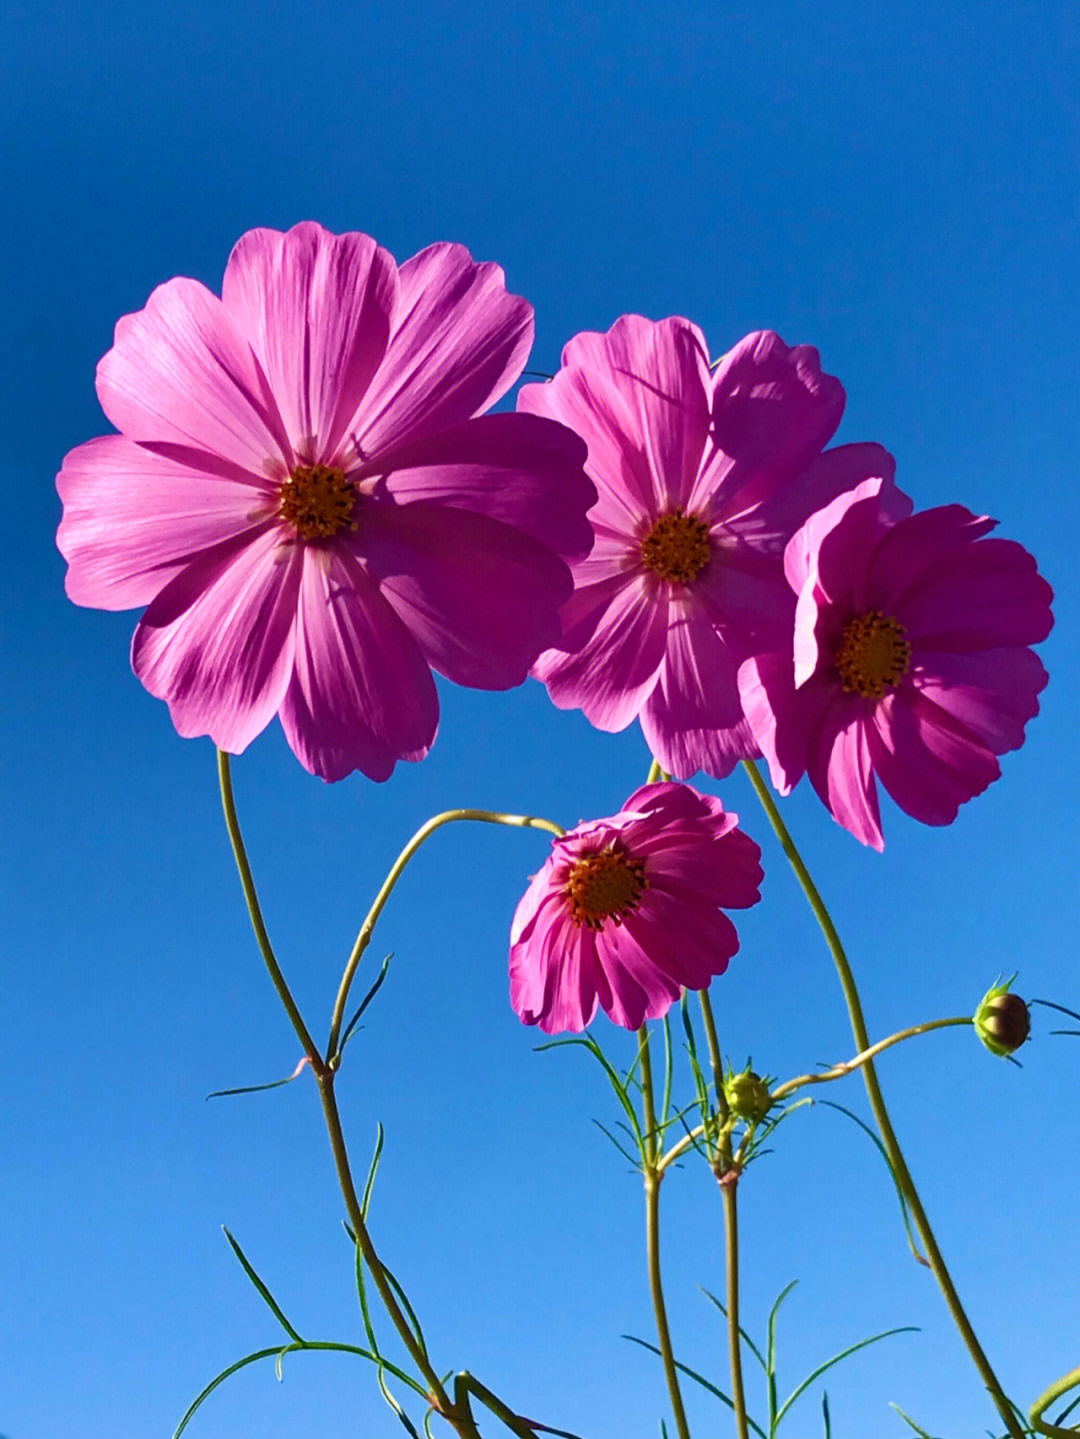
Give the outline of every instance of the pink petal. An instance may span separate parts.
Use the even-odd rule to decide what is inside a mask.
[[[523,1022],[540,1026],[545,1033],[582,1032],[595,1016],[600,992],[608,999],[608,989],[597,957],[595,936],[591,930],[573,925],[561,896],[553,896],[543,915],[544,926],[538,948],[524,945],[512,949],[510,959],[511,1004]]]
[[[260,228],[246,233],[233,249],[224,277],[222,299],[239,332],[248,340],[267,378],[292,445],[300,458],[332,462],[348,426],[386,352],[398,291],[397,268],[391,256],[363,233],[334,236],[315,223],[303,222],[286,233]]]
[[[740,511],[733,523],[743,541],[751,540],[760,547],[770,540],[769,549],[783,548],[787,541],[814,513],[866,480],[882,478],[887,489],[894,485],[895,459],[882,447],[871,442],[834,447],[817,456],[803,472],[747,510],[742,509],[747,497],[743,494],[736,497],[734,504]],[[729,518],[726,513],[718,517],[725,520]]]
[[[292,668],[296,607],[300,568],[300,548],[282,543],[277,525],[243,535],[200,555],[158,594],[146,611],[136,631],[132,648],[133,669],[149,692],[167,701],[176,730],[183,736],[209,735],[220,749],[239,754],[265,727],[281,704]]]
[[[559,420],[580,434],[590,449],[587,471],[602,491],[612,492],[633,523],[687,503],[699,465],[708,424],[708,353],[700,330],[677,316],[655,323],[633,314],[621,317],[605,335],[588,332],[575,336],[563,350],[562,367],[551,384],[524,386],[518,397],[518,408]]]
[[[617,576],[608,581],[576,591],[562,610],[563,636],[559,648],[546,650],[533,666],[533,674],[545,684],[557,708],[580,708],[594,726],[613,733],[626,727],[635,718],[654,685],[664,656],[667,627],[667,602],[658,596],[649,576]]]
[[[897,617],[905,624],[911,644],[919,650],[982,650],[1037,643],[1046,637],[1052,627],[1052,589],[1038,573],[1034,558],[1016,542],[990,537],[961,547],[924,574],[924,585],[916,592],[909,592],[897,609]]]
[[[685,892],[661,875],[650,884],[646,900],[638,910],[627,916],[617,944],[620,957],[627,963],[631,941],[639,949],[652,974],[653,1001],[648,1018],[658,1018],[679,996],[679,988],[705,989],[713,976],[723,973],[739,946],[736,930],[731,920],[718,909],[697,902]],[[688,913],[694,917],[688,924]],[[639,977],[645,979],[644,968]]]
[[[699,605],[691,600],[676,598],[669,601],[669,620],[665,657],[656,686],[641,709],[641,725],[651,751],[667,772],[680,779],[688,778],[701,766],[720,777],[730,772],[739,758],[752,756],[758,751],[743,715],[737,684],[738,658]]]
[[[68,454],[56,482],[65,509],[56,540],[70,567],[66,582],[68,597],[79,604],[115,611],[145,605],[200,553],[253,527],[274,511],[274,497],[267,485],[223,479],[156,454],[116,434],[88,441]]]
[[[955,820],[959,805],[985,790],[1001,773],[996,759],[963,725],[911,687],[886,695],[876,708],[870,742],[873,764],[883,784],[898,806],[920,822],[939,826]]]
[[[307,770],[331,782],[357,769],[376,781],[388,779],[398,759],[422,759],[435,739],[439,706],[433,679],[416,643],[373,581],[351,555],[336,547],[306,546],[299,602],[295,668],[281,708],[281,719],[289,743]]]
[[[380,455],[408,441],[430,436],[482,413],[507,391],[521,373],[533,341],[533,309],[527,301],[506,291],[504,271],[495,263],[476,264],[462,245],[440,243],[428,247],[400,267],[400,294],[394,327],[384,361],[354,420],[354,429],[366,455]]]
[[[880,851],[884,848],[874,771],[867,734],[869,723],[856,705],[841,694],[836,699],[833,713],[823,724],[808,764],[809,777],[820,797],[837,821],[864,843]]]
[[[131,440],[210,453],[258,479],[290,459],[289,445],[274,400],[253,353],[221,301],[197,281],[178,277],[154,289],[144,310],[123,317],[116,326],[114,346],[97,365],[97,393],[108,419]]]
[[[624,1028],[636,1031],[646,1019],[661,1018],[680,997],[680,984],[664,973],[634,935],[624,926],[607,925],[598,943],[604,974],[610,990],[610,998],[603,1006],[610,1020]]]
[[[355,543],[370,574],[418,644],[427,662],[452,682],[487,689],[504,689],[523,682],[538,654],[560,637],[558,609],[573,588],[569,570],[547,547],[518,530],[484,515],[421,500],[408,505],[373,503],[362,511]]]
[[[577,435],[550,420],[526,414],[502,413],[483,416],[380,457],[379,470],[386,473],[385,489],[401,505],[417,500],[438,501],[510,524],[541,541],[565,559],[584,559],[593,544],[593,532],[586,515],[596,498],[595,488],[584,473],[585,446]]]
[[[713,514],[742,512],[769,499],[781,487],[803,473],[835,431],[844,408],[844,391],[838,380],[821,372],[817,350],[805,345],[790,348],[771,330],[748,335],[724,357],[711,379],[711,447],[687,506],[694,512],[712,497]]]
[[[830,600],[851,602],[857,575],[861,581],[873,545],[889,524],[910,514],[913,508],[911,500],[887,480],[871,477],[860,482],[852,489],[838,496],[812,515],[788,543],[784,556],[785,574],[792,589],[797,593],[803,590],[811,574],[816,573],[818,556],[826,538],[844,521],[851,526],[851,539],[847,547],[850,558],[856,559],[855,574],[848,573],[846,584],[843,579],[843,562],[831,568],[841,571],[836,595],[826,587]],[[858,506],[853,522],[846,521],[847,513]]]
[[[996,755],[1019,747],[1023,743],[1025,723],[1039,712],[1037,696],[1049,681],[1046,671],[1031,649],[1016,647],[963,654],[919,651],[912,677],[915,687],[928,700],[949,713]]]

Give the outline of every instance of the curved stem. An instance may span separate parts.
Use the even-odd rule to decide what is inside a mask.
[[[657,1166],[659,1139],[656,1121],[654,1091],[647,1027],[643,1024],[638,1033],[640,1052],[645,1131],[643,1138],[646,1217],[647,1265],[658,1339],[666,1380],[679,1439],[691,1439],[680,1389],[663,1294],[660,1259],[659,1196],[662,1173]]]
[[[846,1076],[857,1068],[870,1063],[878,1054],[899,1043],[942,1028],[956,1026],[971,1026],[973,1022],[971,1016],[945,1018],[927,1022],[907,1028],[879,1041],[848,1061],[839,1063],[824,1071],[799,1076],[783,1083],[771,1092],[771,1098],[776,1102],[804,1086],[831,1081]]]
[[[552,821],[535,817],[500,813],[477,809],[454,809],[435,816],[420,827],[399,855],[377,895],[361,927],[345,968],[333,1009],[325,1063],[332,1064],[335,1058],[350,988],[358,966],[380,916],[397,882],[415,853],[434,832],[445,824],[457,821],[472,821],[541,829],[558,836],[566,832]]]
[[[232,787],[229,755],[218,749],[217,756],[219,780],[226,825],[254,933],[268,972],[286,1012],[316,1073],[321,1073],[325,1067],[319,1051],[307,1028],[281,971],[267,933],[239,824]]]
[[[1074,1439],[1078,1431],[1075,1427],[1066,1429],[1044,1420],[1042,1416],[1047,1408],[1071,1389],[1080,1386],[1080,1365],[1053,1384],[1042,1394],[1029,1411],[1030,1422],[1038,1432],[1056,1439],[1060,1436],[1064,1439]]]
[[[739,1439],[749,1439],[741,1359],[741,1338],[739,1328],[739,1260],[737,1214],[737,1192],[738,1170],[732,1170],[721,1183],[725,1224],[726,1300],[733,1405]]]
[[[1012,1408],[976,1336],[960,1300],[928,1220],[892,1126],[872,1061],[868,1058],[861,1067],[870,1105],[899,1187],[906,1200],[928,1256],[929,1263],[955,1323],[1012,1439],[1025,1439]],[[792,867],[821,928],[836,968],[848,1010],[851,1029],[860,1052],[870,1048],[863,1012],[851,968],[833,922],[755,763],[744,759],[743,766]]]

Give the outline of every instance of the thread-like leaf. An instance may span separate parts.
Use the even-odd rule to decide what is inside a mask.
[[[922,1439],[933,1439],[935,1438],[922,1428],[908,1415],[897,1404],[890,1402],[890,1406],[909,1426]]]
[[[740,1325],[739,1332],[741,1336],[765,1373],[768,1374],[768,1367],[765,1359],[752,1339]],[[718,1309],[725,1319],[727,1318],[727,1310],[724,1304],[713,1294],[702,1286],[698,1286],[701,1293]]]
[[[902,1216],[910,1248],[914,1258],[925,1267],[929,1267],[929,1262],[918,1248],[906,1198],[884,1145],[876,1133],[857,1115],[834,1101],[821,1099],[808,1101],[813,1104],[820,1104],[838,1111],[853,1121],[868,1137],[873,1143],[881,1156],[891,1177],[901,1209]]]
[[[286,1317],[267,1287],[248,1260],[231,1232],[223,1226],[225,1237],[248,1277],[286,1332],[294,1342],[304,1343],[302,1338]]]
[[[366,1009],[374,998],[386,978],[393,951],[385,957],[378,976],[344,1029],[337,1047],[337,1051],[340,1055]]]
[[[831,1439],[831,1424],[827,1393],[826,1391],[822,1397],[822,1407],[824,1426],[824,1439]]]
[[[361,1214],[365,1221],[367,1219],[369,1203],[383,1148],[385,1135],[381,1121],[377,1125],[377,1136],[375,1148],[366,1180],[361,1201]]]
[[[231,1088],[211,1092],[206,1096],[207,1100],[217,1097],[224,1097],[268,1091],[292,1083],[311,1062],[306,1054],[298,1063],[295,1069],[289,1076],[273,1081],[254,1085]]]
[[[673,1360],[675,1368],[685,1374],[714,1396],[722,1401],[726,1406],[734,1411],[734,1403],[727,1394],[691,1368],[678,1360]],[[661,1350],[654,1345],[635,1336],[624,1334],[621,1337],[646,1349],[659,1357],[663,1357]],[[748,1425],[762,1439],[769,1439],[765,1432],[751,1417],[747,1416]]]
[[[816,1368],[806,1379],[799,1384],[780,1408],[777,1417],[777,1425],[793,1404],[807,1388],[829,1369],[854,1353],[887,1337],[906,1332],[920,1332],[916,1326],[904,1326],[885,1331],[853,1344]]]

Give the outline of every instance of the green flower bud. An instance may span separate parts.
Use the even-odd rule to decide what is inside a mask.
[[[1024,1044],[1030,1034],[1030,1015],[1028,1007],[1021,997],[1008,989],[1011,981],[1000,983],[989,989],[977,1008],[973,1022],[979,1039],[990,1052],[1000,1057],[1011,1055]]]
[[[760,1123],[766,1116],[772,1105],[768,1081],[749,1068],[739,1073],[729,1072],[722,1084],[730,1112],[747,1123]]]

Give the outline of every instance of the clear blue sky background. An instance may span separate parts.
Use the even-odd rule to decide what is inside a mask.
[[[839,439],[883,441],[919,506],[962,500],[1031,548],[1058,593],[1043,711],[1000,781],[941,832],[888,812],[885,856],[864,850],[801,791],[786,804],[860,972],[872,1034],[971,1008],[999,972],[1020,968],[1020,991],[1080,1006],[1077,893],[1077,207],[1080,29],[1065,3],[639,3],[374,4],[8,0],[2,24],[5,516],[3,565],[4,963],[0,1026],[0,1429],[12,1439],[167,1437],[193,1393],[229,1360],[277,1339],[276,1326],[230,1256],[217,1226],[228,1223],[305,1336],[359,1341],[349,1250],[312,1085],[206,1104],[207,1091],[287,1074],[298,1050],[260,967],[225,844],[209,741],[182,741],[127,668],[133,617],[77,610],[64,599],[53,479],[65,450],[106,429],[92,386],[115,321],[176,273],[218,286],[230,246],[246,228],[308,219],[371,233],[401,260],[437,238],[463,241],[537,306],[536,368],[555,369],[564,340],[628,311],[693,318],[718,354],[751,328],[814,344],[850,397]],[[600,1074],[579,1051],[538,1054],[506,1003],[506,935],[515,902],[547,850],[543,835],[461,827],[435,839],[402,883],[371,951],[397,960],[341,1075],[341,1099],[360,1170],[381,1119],[388,1143],[371,1214],[375,1236],[419,1307],[439,1366],[469,1366],[525,1413],[595,1439],[654,1437],[667,1406],[658,1365],[618,1336],[650,1333],[639,1185],[589,1121],[615,1117]],[[499,697],[443,689],[443,726],[432,757],[379,788],[358,777],[330,789],[300,771],[275,726],[234,766],[238,796],[274,939],[301,1004],[321,1033],[345,953],[380,876],[412,830],[433,811],[464,803],[543,813],[565,822],[612,812],[645,775],[641,735],[600,736],[532,683]],[[895,1119],[974,1321],[1010,1390],[1024,1403],[1080,1359],[1079,1040],[1048,1038],[1045,1010],[1021,1071],[988,1057],[962,1030],[933,1035],[880,1065]],[[943,1439],[980,1435],[994,1422],[929,1276],[908,1256],[888,1178],[865,1137],[820,1106],[800,1115],[742,1185],[745,1320],[756,1335],[779,1288],[799,1277],[781,1332],[782,1383],[861,1335],[902,1323],[923,1327],[854,1359],[830,1384],[836,1439],[902,1436],[892,1399]],[[720,788],[766,851],[766,902],[742,922],[743,950],[715,991],[724,1046],[783,1076],[851,1053],[839,992],[821,942],[742,778]],[[359,1360],[306,1355],[243,1375],[213,1397],[191,1431],[201,1439],[400,1434]],[[723,1333],[695,1285],[722,1286],[719,1200],[707,1171],[690,1165],[665,1185],[667,1282],[680,1357],[724,1381]],[[691,1395],[695,1435],[730,1432],[719,1405]],[[791,1437],[821,1434],[814,1402],[790,1420]]]

